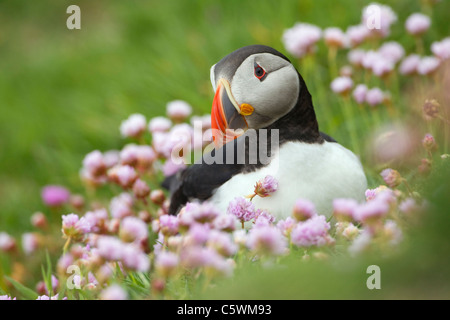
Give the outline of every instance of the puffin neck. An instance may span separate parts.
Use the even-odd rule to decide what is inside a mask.
[[[324,139],[320,134],[319,128],[314,109],[311,96],[301,75],[298,73],[300,84],[299,96],[296,104],[291,111],[267,127],[267,129],[278,129],[280,142],[281,143],[289,141],[299,141],[309,143],[323,143]]]

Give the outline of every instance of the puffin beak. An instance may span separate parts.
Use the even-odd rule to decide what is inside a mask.
[[[229,82],[223,78],[219,80],[212,107],[211,118],[211,123],[213,131],[213,139],[216,146],[221,146],[243,134],[248,128],[246,120],[244,116],[249,115],[253,112],[253,107],[247,104],[242,104],[240,107],[232,95]]]

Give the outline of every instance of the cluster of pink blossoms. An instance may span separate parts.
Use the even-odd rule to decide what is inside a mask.
[[[362,10],[361,23],[347,28],[346,32],[336,27],[330,27],[323,30],[314,25],[305,23],[297,23],[292,28],[285,30],[282,39],[287,51],[294,56],[300,58],[316,52],[316,46],[322,37],[329,50],[348,49],[347,57],[349,64],[343,67],[340,75],[331,82],[331,90],[342,95],[348,95],[354,86],[353,97],[358,104],[366,103],[371,106],[375,106],[388,102],[390,98],[389,85],[384,89],[377,87],[368,88],[367,84],[358,84],[359,69],[372,76],[386,81],[396,72],[404,76],[420,75],[425,76],[431,76],[436,72],[444,61],[450,58],[450,38],[446,38],[440,41],[433,42],[430,48],[431,55],[424,56],[424,48],[419,47],[417,53],[411,53],[405,56],[405,50],[400,43],[393,41],[384,42],[376,50],[372,49],[367,50],[362,47],[367,43],[383,40],[389,37],[392,28],[398,20],[397,15],[389,6],[376,3],[371,3]],[[406,20],[404,26],[405,31],[420,43],[423,37],[431,26],[431,20],[427,15],[420,13],[413,13]],[[363,79],[367,81],[367,75]]]

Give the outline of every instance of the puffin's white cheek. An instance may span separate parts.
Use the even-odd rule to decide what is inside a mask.
[[[299,83],[298,76],[295,74],[285,72],[275,73],[272,78],[268,78],[259,85],[256,91],[256,94],[253,98],[253,105],[257,113],[271,118],[278,119],[290,111],[295,105],[298,98],[299,90]]]

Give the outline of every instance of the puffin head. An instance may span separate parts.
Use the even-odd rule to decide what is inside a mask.
[[[303,94],[311,98],[302,78],[288,58],[273,48],[262,45],[251,45],[239,49],[229,54],[211,67],[210,75],[213,88],[215,92],[211,114],[211,119],[214,139],[216,146],[220,146],[227,142],[232,140],[250,128],[255,129],[267,128],[294,110],[299,103]],[[311,109],[313,103],[309,103]]]

